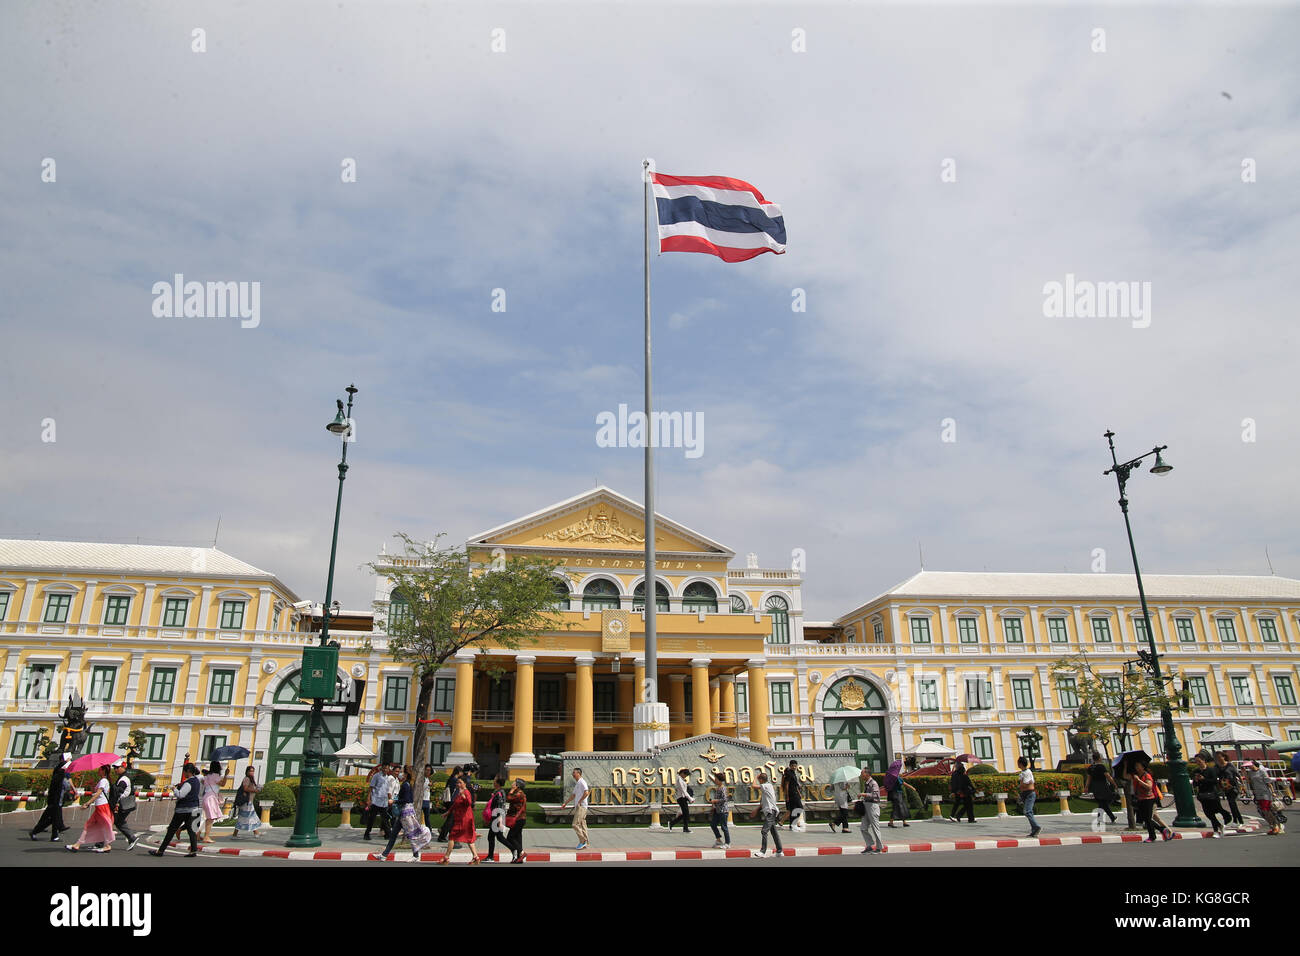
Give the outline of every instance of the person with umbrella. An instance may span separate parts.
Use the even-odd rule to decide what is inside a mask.
[[[860,828],[866,846],[862,853],[883,853],[885,849],[879,825],[880,807],[880,787],[872,775],[869,767],[863,767],[860,772],[860,798],[864,811]]]
[[[903,827],[911,827],[907,819],[910,815],[907,805],[905,789],[907,785],[902,779],[903,765],[903,760],[895,760],[890,764],[885,776],[883,788],[890,802],[891,810],[891,818],[887,825],[891,828],[895,827],[895,823],[901,819]]]
[[[67,780],[67,767],[73,759],[69,753],[64,752],[54,766],[47,793],[46,805],[36,825],[29,833],[30,840],[36,841],[38,836],[48,825],[51,829],[50,842],[58,842],[60,833],[69,828],[63,824],[62,812],[65,784]]]
[[[115,838],[113,818],[109,797],[111,788],[109,764],[105,763],[99,767],[100,777],[93,791],[92,810],[77,840],[73,843],[65,846],[67,850],[77,852],[85,842],[101,844],[95,848],[95,852],[109,852]],[[117,759],[115,755],[109,755]]]
[[[223,816],[220,798],[220,790],[228,781],[228,768],[224,775],[220,762],[213,758],[206,774],[202,777],[201,800],[204,822],[204,830],[200,839],[204,844],[213,842],[211,833],[214,822]]]
[[[256,811],[255,795],[262,789],[255,779],[254,769],[251,765],[246,768],[246,774],[240,785],[235,799],[236,825],[232,839],[237,839],[241,833],[250,833],[256,838],[258,830],[261,824]]]
[[[1103,762],[1099,752],[1094,751],[1091,755],[1092,762],[1087,771],[1089,791],[1097,805],[1090,827],[1095,832],[1099,831],[1104,832],[1103,814],[1107,816],[1111,824],[1115,823],[1117,818],[1111,809],[1116,787],[1114,779],[1110,771]]]

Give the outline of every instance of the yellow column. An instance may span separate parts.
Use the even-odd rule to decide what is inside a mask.
[[[594,749],[593,710],[594,699],[593,690],[593,673],[595,661],[593,657],[579,657],[576,661],[577,669],[575,695],[575,736],[574,749],[580,751],[590,751]]]
[[[565,704],[564,709],[568,717],[569,725],[565,732],[565,750],[576,750],[580,749],[576,744],[576,724],[573,716],[575,712],[575,697],[576,673],[567,673],[565,677]]]
[[[448,755],[448,764],[458,764],[470,762],[474,759],[471,751],[472,737],[473,663],[474,652],[461,651],[456,654],[456,677],[455,681],[451,751]]]
[[[768,690],[765,672],[765,659],[751,659],[747,662],[748,676],[748,699],[750,723],[749,740],[764,747],[771,746],[768,731],[769,716],[768,709]]]
[[[721,709],[721,692],[720,681],[716,680],[710,680],[710,698],[711,732],[719,732],[719,725],[721,721],[720,713]]]
[[[686,737],[685,726],[681,721],[685,713],[685,675],[677,674],[669,674],[669,683],[670,740],[677,740]]]
[[[636,679],[634,675],[620,673],[618,687],[618,709],[619,713],[618,730],[618,749],[622,751],[631,751],[633,747],[633,730],[632,711],[634,699]]]
[[[737,735],[738,716],[736,715],[735,682],[733,675],[723,675],[719,678],[721,694],[720,712],[727,715],[721,722],[719,732],[733,737]]]
[[[515,659],[516,667],[514,721],[514,729],[511,754],[506,768],[512,776],[527,779],[534,779],[537,764],[533,750],[534,676],[535,655],[517,655]]]
[[[646,675],[645,660],[642,658],[636,658],[634,666],[634,704],[641,704],[645,702],[645,693],[644,684]]]
[[[693,735],[709,734],[711,727],[710,694],[708,669],[710,661],[706,658],[691,659],[693,712],[692,731]]]

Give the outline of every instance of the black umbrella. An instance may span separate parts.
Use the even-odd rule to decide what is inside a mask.
[[[227,745],[213,750],[210,756],[210,760],[223,761],[238,760],[248,757],[250,752],[247,748],[236,745]]]
[[[1112,767],[1117,767],[1123,762],[1126,773],[1131,772],[1134,761],[1141,760],[1144,764],[1149,766],[1151,762],[1151,757],[1144,751],[1139,749],[1122,752],[1112,762]]]

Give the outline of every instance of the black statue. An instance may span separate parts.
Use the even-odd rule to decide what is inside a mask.
[[[68,704],[60,716],[62,721],[61,725],[56,728],[56,744],[50,755],[37,765],[42,768],[53,768],[60,762],[62,753],[69,753],[74,757],[80,755],[93,723],[86,720],[85,716],[87,708],[84,699],[75,691],[68,697]]]

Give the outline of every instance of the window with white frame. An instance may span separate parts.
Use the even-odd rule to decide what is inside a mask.
[[[1179,617],[1174,620],[1177,636],[1180,643],[1194,643],[1196,639],[1193,621],[1190,617]]]
[[[35,663],[28,665],[24,668],[20,682],[18,695],[20,699],[30,701],[50,701],[55,675],[55,664]]]
[[[1024,637],[1021,618],[1008,617],[1003,619],[1004,640],[1008,644],[1024,644]]]
[[[773,742],[773,749],[779,751],[792,751],[796,748],[794,742],[789,740],[778,740]]]
[[[1094,643],[1112,643],[1112,639],[1109,619],[1104,617],[1095,617],[1091,619],[1091,625]]]
[[[212,705],[228,705],[232,703],[236,672],[234,668],[215,668],[211,671],[208,703]]]
[[[985,735],[971,737],[972,753],[982,760],[992,760],[994,756],[992,737]]]
[[[964,644],[978,644],[978,628],[977,619],[973,617],[959,617],[958,622],[959,643]]]
[[[939,708],[939,699],[937,681],[932,679],[924,679],[917,682],[917,688],[919,708],[923,712],[937,712]]]
[[[1216,618],[1216,626],[1221,643],[1236,643],[1237,639],[1234,622],[1231,618]]]
[[[440,713],[452,713],[454,702],[454,689],[455,679],[450,677],[439,677],[435,679],[433,699],[433,711]],[[560,707],[550,708],[538,706],[540,710],[558,710]]]
[[[1262,640],[1269,643],[1275,643],[1279,642],[1279,636],[1275,620],[1271,618],[1259,618],[1258,622]],[[0,621],[4,615],[0,612]]]
[[[771,691],[772,715],[787,715],[792,713],[791,683],[787,681],[780,681],[771,683]]]
[[[872,621],[873,637],[876,644],[884,643],[884,639],[883,622],[879,619]],[[3,619],[3,615],[0,613],[0,619]]]
[[[1011,682],[1012,686],[1014,706],[1015,710],[1031,710],[1034,706],[1032,679],[1028,678],[1013,678]]]
[[[149,761],[158,761],[163,759],[165,748],[166,734],[144,734],[142,741],[142,746],[139,759]]]
[[[177,667],[155,667],[152,672],[148,699],[150,703],[173,703],[177,672]]]
[[[103,624],[107,626],[121,626],[127,624],[131,597],[123,595],[111,595],[106,598]]]
[[[1141,642],[1148,642],[1149,636],[1146,626],[1146,622],[1144,618],[1139,615],[1132,618],[1134,631],[1137,640]]]
[[[108,665],[93,665],[92,670],[91,683],[89,695],[90,700],[99,701],[112,701],[117,667]]]
[[[1297,701],[1293,685],[1290,676],[1284,675],[1274,675],[1273,682],[1279,705],[1295,705]]]
[[[387,711],[406,711],[408,707],[409,686],[410,680],[407,675],[388,675],[385,679],[385,685],[383,701],[383,709]]]
[[[1186,681],[1187,692],[1193,705],[1206,707],[1211,705],[1206,679],[1202,676],[1189,676]]]
[[[45,611],[43,617],[45,623],[63,624],[67,622],[73,595],[66,593],[47,594]]]
[[[449,751],[450,743],[447,741],[434,741],[430,743],[430,763],[436,766],[446,763]]]
[[[185,627],[189,602],[189,597],[166,597],[164,605],[162,627]]]
[[[735,683],[735,703],[737,714],[748,714],[747,683],[741,682]]]
[[[1079,700],[1077,692],[1077,682],[1075,677],[1057,677],[1057,691],[1062,709],[1076,709],[1079,705]]]
[[[1252,691],[1248,677],[1243,675],[1230,676],[1230,684],[1235,702],[1239,705],[1246,706],[1250,706],[1254,704]]]
[[[208,761],[212,760],[212,752],[227,745],[228,735],[210,734],[205,734],[201,737],[200,750],[200,759],[204,761]]]
[[[39,731],[15,731],[11,736],[9,758],[14,759],[34,759],[37,755],[37,741],[39,737]]]
[[[931,632],[929,619],[924,617],[914,617],[910,619],[910,625],[911,640],[913,644],[931,644]]]
[[[993,695],[991,682],[984,678],[965,678],[966,704],[968,710],[987,710],[992,709],[992,703]]]
[[[7,611],[11,598],[11,591],[0,591],[0,621],[4,621],[7,615]]]
[[[1062,617],[1048,617],[1047,622],[1050,642],[1056,644],[1063,644],[1068,643],[1068,631],[1066,618]]]
[[[239,630],[243,628],[246,603],[244,600],[224,600],[221,607],[220,628],[224,630]]]

